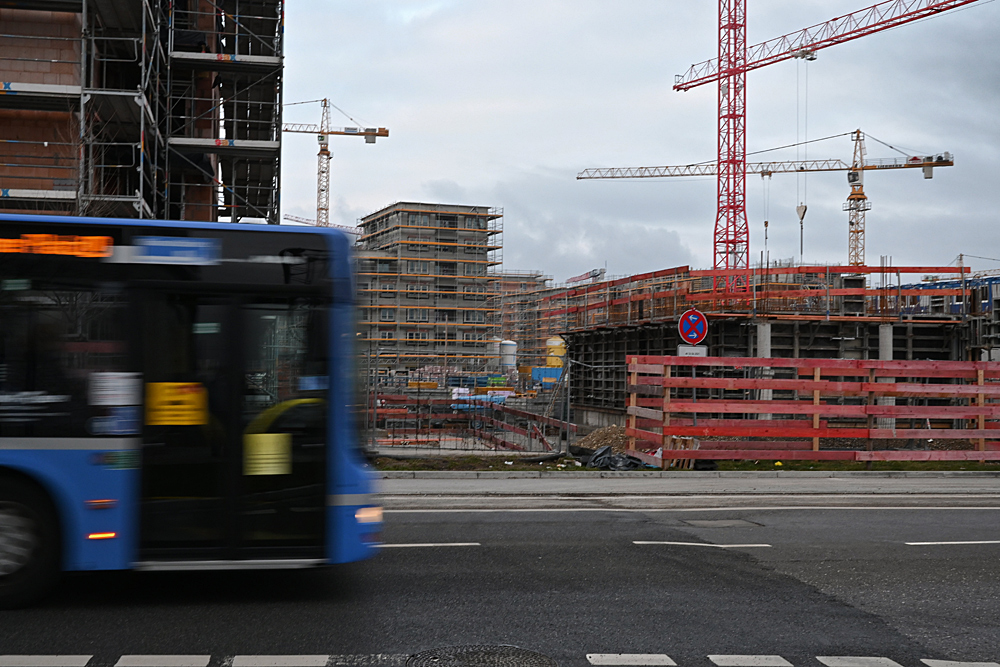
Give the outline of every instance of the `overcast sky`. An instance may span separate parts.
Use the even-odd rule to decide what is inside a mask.
[[[363,216],[399,200],[498,207],[504,209],[504,269],[540,269],[559,281],[596,267],[618,276],[681,265],[711,268],[716,179],[575,180],[577,172],[589,167],[660,166],[714,160],[716,153],[716,87],[710,84],[686,93],[672,92],[674,75],[717,54],[717,1],[701,0],[299,0],[286,5],[285,103],[328,97],[363,125],[388,127],[391,135],[372,146],[350,136],[332,139],[331,222],[352,226]],[[747,74],[747,151],[751,152],[863,129],[870,158],[900,156],[874,138],[911,153],[953,152],[956,166],[936,170],[932,180],[924,180],[918,168],[868,174],[867,263],[877,265],[884,254],[896,265],[949,265],[962,253],[995,259],[967,259],[974,270],[1000,269],[1000,3],[982,0],[959,10],[820,51],[815,62],[788,61]],[[804,261],[843,264],[847,261],[846,175],[838,172],[807,175],[747,176],[747,207],[754,264],[764,246],[763,220],[769,217],[768,249],[772,260],[798,257],[799,228],[795,205],[806,202]],[[748,0],[748,46],[866,7],[875,0]],[[284,134],[282,213],[315,218],[316,140],[311,135]],[[852,158],[852,142],[846,136],[748,159]],[[318,104],[286,107],[285,122],[319,122]],[[334,126],[355,124],[337,113]]]

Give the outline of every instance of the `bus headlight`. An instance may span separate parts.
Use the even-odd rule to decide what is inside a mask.
[[[355,514],[356,521],[361,524],[381,523],[383,519],[383,512],[382,507],[376,506],[372,507],[363,507],[358,509]]]

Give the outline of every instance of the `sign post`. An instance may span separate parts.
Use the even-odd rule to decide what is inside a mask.
[[[707,357],[707,348],[698,345],[706,338],[708,331],[708,322],[706,316],[696,309],[692,308],[683,313],[678,323],[678,331],[683,344],[678,345],[677,356],[700,357]],[[692,386],[692,402],[697,402],[697,389]],[[691,370],[692,379],[696,377],[696,367],[692,365]],[[697,426],[697,414],[696,411],[693,415],[693,425]]]

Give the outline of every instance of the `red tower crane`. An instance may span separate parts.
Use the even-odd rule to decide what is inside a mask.
[[[717,217],[715,225],[713,257],[715,269],[749,269],[749,232],[746,214],[745,192],[746,172],[746,123],[745,82],[748,71],[796,57],[812,58],[815,51],[928,17],[969,4],[978,0],[890,0],[750,47],[746,47],[746,0],[719,0],[719,49],[717,58],[691,66],[687,72],[675,78],[674,90],[682,91],[713,82],[718,84]],[[727,279],[726,291],[746,291],[746,279],[731,277]]]

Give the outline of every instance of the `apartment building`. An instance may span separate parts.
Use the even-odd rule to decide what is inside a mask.
[[[497,365],[498,301],[493,268],[502,264],[502,210],[489,207],[399,202],[362,218],[359,225],[363,232],[358,241],[358,299],[362,352],[381,370],[412,373],[427,367],[449,367],[465,372],[483,372]]]

